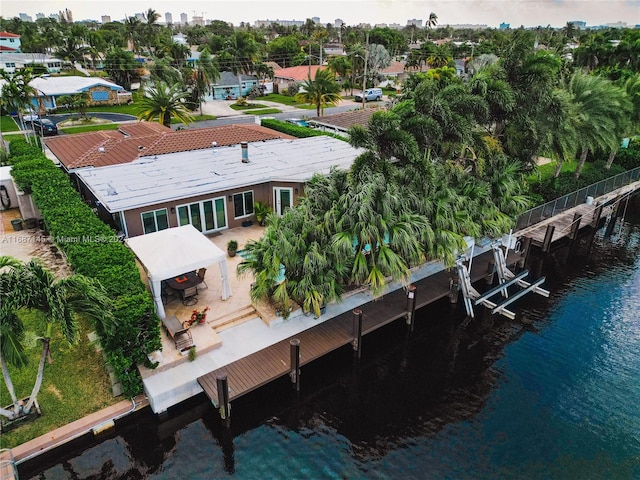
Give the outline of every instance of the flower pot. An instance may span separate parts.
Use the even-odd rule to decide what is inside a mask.
[[[231,257],[235,257],[237,253],[237,250],[235,249],[228,249],[227,251],[229,256]]]

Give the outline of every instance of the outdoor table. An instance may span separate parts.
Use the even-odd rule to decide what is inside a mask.
[[[184,290],[191,287],[197,286],[200,282],[196,272],[194,271],[178,275],[177,277],[166,279],[167,284],[172,288],[178,290]]]

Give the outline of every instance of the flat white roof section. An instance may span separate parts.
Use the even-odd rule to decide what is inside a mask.
[[[243,163],[240,145],[161,155],[154,157],[142,157],[130,163],[78,170],[77,174],[107,210],[113,212],[124,211],[152,205],[276,181],[287,182],[306,182],[316,173],[328,174],[332,166],[347,170],[363,150],[354,148],[347,143],[327,136],[320,136],[301,139],[289,140],[284,139],[248,143],[248,163]]]

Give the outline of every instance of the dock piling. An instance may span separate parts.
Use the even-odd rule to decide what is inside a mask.
[[[416,300],[416,293],[417,287],[412,284],[408,287],[407,294],[407,311],[406,322],[409,328],[409,331],[412,332],[414,327],[415,310]]]
[[[522,241],[522,245],[521,258],[517,263],[517,267],[521,269],[525,267],[527,259],[531,246],[532,242],[532,238],[530,237],[525,237]]]
[[[487,267],[487,276],[485,277],[485,281],[487,285],[491,286],[493,284],[495,275],[495,261],[490,261]]]
[[[551,224],[550,223],[547,227],[544,238],[542,248],[543,253],[548,253],[550,249],[552,242],[553,235],[555,230],[555,226]]]
[[[230,424],[231,408],[229,400],[229,395],[228,380],[226,375],[216,378],[217,385],[219,410],[221,418],[224,422],[228,428]]]
[[[290,374],[294,389],[298,392],[300,391],[300,340],[296,338],[290,340],[290,365],[291,369]]]
[[[580,223],[582,218],[581,214],[576,213],[574,215],[569,236],[570,240],[573,241],[577,238],[579,231]]]
[[[362,318],[363,312],[359,307],[353,310],[352,324],[353,328],[353,338],[352,345],[354,352],[354,356],[359,359],[361,358],[362,322]]]
[[[450,279],[449,286],[449,298],[451,304],[457,304],[459,296],[459,277],[456,270],[452,275]]]

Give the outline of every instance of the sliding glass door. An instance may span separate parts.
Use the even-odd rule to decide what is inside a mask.
[[[214,199],[178,206],[177,209],[178,223],[180,226],[190,224],[203,233],[208,233],[228,227],[227,226],[226,204],[224,196]]]

